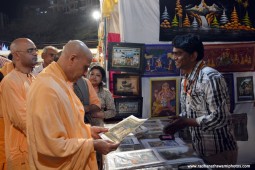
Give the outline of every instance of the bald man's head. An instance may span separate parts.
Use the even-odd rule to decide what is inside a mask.
[[[61,55],[58,61],[58,63],[61,67],[66,75],[68,80],[72,82],[76,82],[81,76],[87,72],[88,68],[89,67],[92,60],[92,54],[90,50],[82,41],[78,40],[71,40],[65,45]]]
[[[29,73],[28,69],[29,70],[31,71],[33,67],[37,64],[37,51],[38,51],[34,43],[30,39],[26,38],[18,38],[13,41],[10,46],[11,53],[13,57],[13,61],[15,61],[15,67],[22,72],[27,73]]]
[[[34,44],[33,41],[27,38],[18,38],[16,39],[12,42],[10,46],[10,50],[12,53],[15,52],[24,50],[24,46],[26,46],[28,44]]]

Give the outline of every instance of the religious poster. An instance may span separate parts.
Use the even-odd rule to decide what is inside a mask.
[[[150,80],[152,81],[150,82],[151,86],[151,112],[150,116],[153,117],[160,117],[178,115],[179,106],[178,103],[178,96],[179,90],[178,92],[179,87],[177,78],[155,78]]]
[[[172,53],[172,45],[170,44],[147,44],[149,45],[145,45],[145,56],[146,64],[144,72],[144,76],[174,76],[179,75],[179,69],[176,68],[173,58]]]
[[[183,0],[160,0],[160,21],[159,25],[160,29],[160,41],[171,41],[176,35],[181,34],[194,33],[200,35],[202,41],[255,41],[255,0],[195,0],[191,1]]]

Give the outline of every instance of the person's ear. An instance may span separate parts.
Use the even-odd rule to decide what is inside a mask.
[[[75,60],[77,59],[77,55],[75,54],[71,54],[69,58],[69,60],[71,64],[75,64]]]
[[[44,59],[46,54],[44,53],[42,53],[41,56],[42,59]]]
[[[20,54],[18,52],[14,52],[12,53],[13,57],[13,60],[17,61],[20,60]]]
[[[198,53],[195,51],[194,51],[191,56],[191,61],[196,61],[197,57],[198,57]]]

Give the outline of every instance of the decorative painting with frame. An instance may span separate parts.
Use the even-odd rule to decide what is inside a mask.
[[[173,1],[167,0],[159,0],[160,11],[158,17],[159,15],[159,26],[160,32],[159,41],[171,41],[177,35],[181,35],[191,33],[198,34],[203,41],[226,41],[230,42],[235,41],[255,41],[255,16],[254,18],[255,12],[255,0],[196,0],[192,1],[180,0]]]
[[[144,44],[136,43],[120,43],[122,42],[116,43],[112,42],[108,44],[108,70],[113,71],[132,72],[141,72],[143,71],[144,61]]]
[[[185,146],[185,142],[179,138],[176,137],[175,140],[162,140],[158,138],[152,139],[142,139],[140,140],[143,145],[145,148],[156,149],[165,148],[163,149],[177,147],[181,147]]]
[[[254,82],[255,76],[254,72],[244,72],[242,73],[235,73],[234,76],[235,88],[235,92],[236,98],[235,96],[236,103],[249,102],[254,102]]]
[[[115,105],[117,114],[112,118],[109,120],[121,120],[128,117],[128,116],[133,115],[133,116],[141,118],[142,117],[142,113],[143,99],[142,97],[129,97],[125,98],[114,98]]]
[[[121,152],[114,152],[110,154],[107,155],[106,160],[106,169],[116,170],[125,169],[138,169],[138,167],[148,166],[152,165],[156,165],[162,163],[163,163],[163,159],[160,157],[156,151],[157,150],[147,149],[144,149],[140,150],[131,151]]]
[[[180,73],[179,69],[177,69],[172,58],[173,58],[172,53],[172,48],[173,48],[171,44],[147,44],[149,45],[145,45],[145,56],[146,64],[143,76],[162,76],[175,76],[180,74]]]
[[[192,147],[184,146],[186,147],[177,147],[157,149],[157,151],[162,158],[167,161],[175,161],[179,160],[179,161],[188,159],[189,158],[197,158],[198,160],[199,156],[196,153]]]
[[[114,95],[125,96],[140,96],[141,94],[141,79],[140,75],[136,74],[129,74],[125,73],[127,74],[113,74],[113,93]]]
[[[212,67],[221,72],[236,72],[249,71],[253,71],[255,63],[254,59],[255,53],[255,44],[253,43],[237,43],[233,44],[227,43],[229,44],[206,44],[204,47],[204,59],[207,63],[208,66]]]
[[[227,85],[230,99],[230,113],[233,113],[234,112],[235,104],[235,100],[234,85],[234,77],[232,73],[227,73],[229,74],[223,74],[225,80]]]
[[[151,90],[150,89],[151,102],[150,115],[152,118],[155,117],[160,117],[178,115],[179,106],[178,103],[178,98],[179,88],[178,79],[176,78],[162,78],[158,79],[155,78],[150,80]]]

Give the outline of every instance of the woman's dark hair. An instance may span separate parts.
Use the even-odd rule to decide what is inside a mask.
[[[196,61],[199,61],[203,59],[204,55],[204,48],[203,44],[198,35],[191,34],[187,34],[185,35],[179,35],[175,36],[175,37],[172,42],[173,47],[178,48],[179,48],[190,54],[194,53],[192,52],[197,52],[198,54]]]
[[[89,71],[89,74],[92,70],[96,69],[99,70],[102,76],[102,80],[99,85],[100,88],[104,86],[104,82],[106,77],[106,73],[103,67],[102,67],[98,65],[95,65],[91,67]]]

